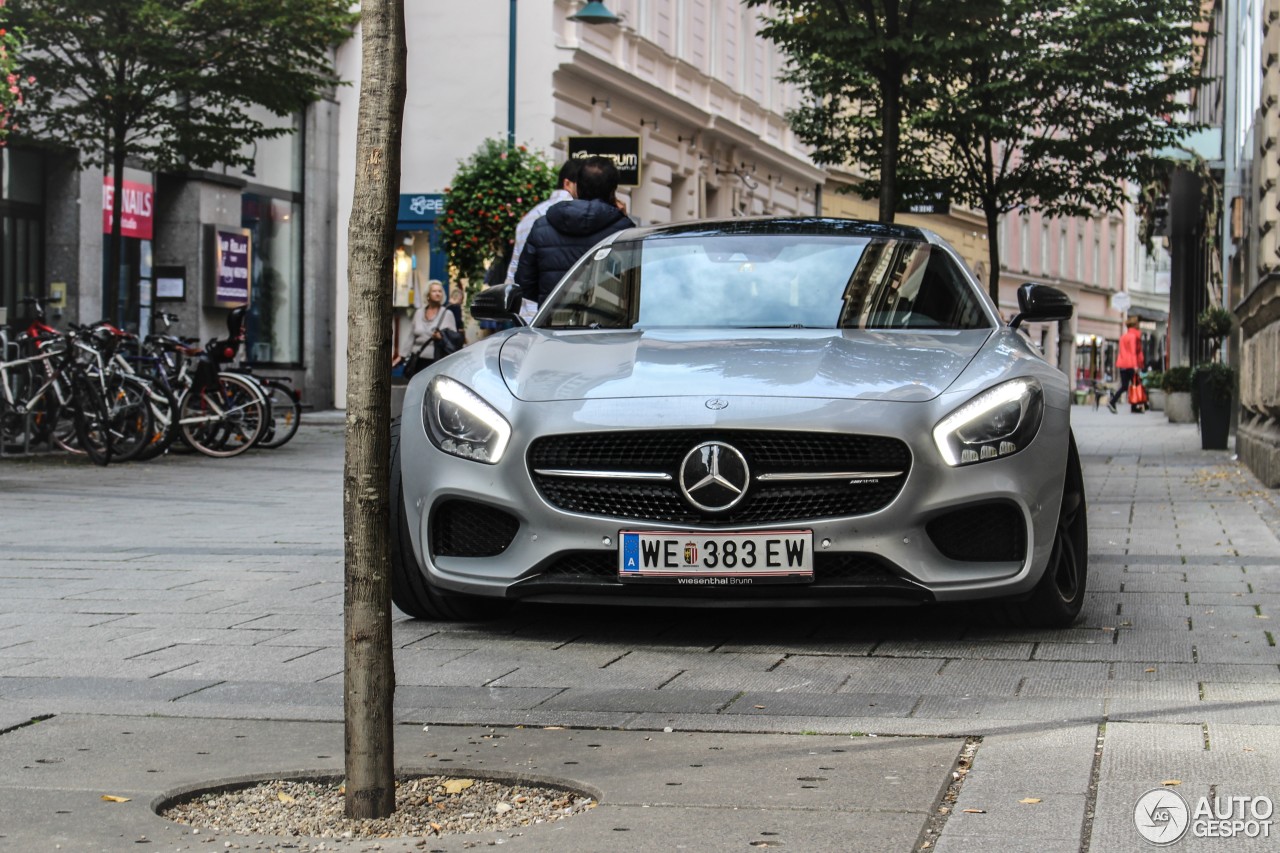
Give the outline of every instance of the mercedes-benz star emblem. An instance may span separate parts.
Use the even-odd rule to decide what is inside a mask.
[[[699,444],[689,452],[681,463],[679,478],[681,489],[686,499],[695,507],[706,512],[720,512],[730,509],[745,497],[750,476],[747,462],[741,453],[732,446],[714,441]]]
[[[713,398],[706,400],[705,405],[708,409],[715,410],[724,410],[729,404],[727,400],[719,398]]]

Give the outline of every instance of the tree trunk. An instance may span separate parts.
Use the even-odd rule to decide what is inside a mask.
[[[391,287],[393,279],[393,250],[400,178],[402,117],[406,88],[406,48],[402,0],[363,0],[361,5],[362,61],[358,117],[354,200],[349,223],[347,397],[343,508],[345,536],[344,635],[345,665],[344,713],[345,727],[346,816],[357,820],[384,817],[394,812],[393,663],[392,657],[389,532],[390,368]]]
[[[892,223],[895,219],[898,196],[897,175],[898,148],[901,136],[901,79],[897,80],[886,80],[883,86],[883,114],[882,118],[883,136],[883,145],[881,157],[880,178],[881,185],[878,218],[881,223]]]
[[[988,265],[989,269],[987,286],[989,294],[999,309],[999,286],[1001,274],[1000,265],[999,228],[999,215],[993,201],[984,205],[984,211],[988,233]]]

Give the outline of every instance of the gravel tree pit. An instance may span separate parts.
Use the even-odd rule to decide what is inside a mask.
[[[597,807],[596,797],[578,790],[541,783],[489,778],[464,771],[455,775],[397,774],[395,811],[390,817],[374,820],[352,820],[345,817],[344,789],[342,777],[281,778],[192,791],[159,803],[155,811],[166,819],[201,830],[246,835],[346,839],[436,836],[513,830],[562,820]]]

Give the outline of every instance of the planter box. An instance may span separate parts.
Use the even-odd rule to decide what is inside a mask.
[[[1149,409],[1156,411],[1164,411],[1166,396],[1166,392],[1160,389],[1148,389],[1149,403]]]
[[[1216,398],[1208,392],[1206,377],[1200,376],[1199,393],[1200,407],[1198,420],[1203,450],[1226,450],[1228,443],[1232,400]]]
[[[1191,393],[1187,392],[1168,392],[1165,396],[1164,410],[1169,423],[1196,423],[1196,418],[1193,413],[1191,405]]]

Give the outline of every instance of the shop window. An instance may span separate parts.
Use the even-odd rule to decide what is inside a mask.
[[[290,199],[255,193],[244,193],[242,197],[242,226],[250,230],[252,239],[251,304],[247,329],[247,354],[250,362],[295,365],[302,363],[302,321],[303,293],[301,269],[302,249],[301,203]]]
[[[0,306],[6,309],[8,321],[16,325],[26,319],[31,307],[20,305],[20,299],[44,295],[42,280],[43,238],[43,161],[38,153],[3,147],[0,151],[0,289]]]

